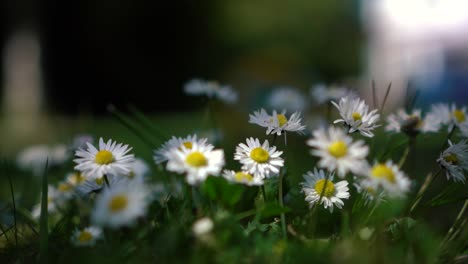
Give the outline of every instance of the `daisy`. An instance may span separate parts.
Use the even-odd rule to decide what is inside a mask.
[[[449,147],[441,153],[439,158],[437,161],[441,167],[445,169],[447,179],[452,179],[456,182],[460,181],[464,183],[465,181],[465,177],[464,172],[468,170],[468,145],[466,140],[463,140],[456,144],[453,144],[449,139]]]
[[[431,106],[431,110],[429,114],[432,118],[438,122],[443,125],[448,125],[449,132],[454,126],[460,127],[458,126],[463,126],[468,125],[467,113],[466,112],[466,107],[458,108],[455,103],[450,106],[447,104],[443,104],[439,103],[441,104],[436,104]]]
[[[439,129],[440,123],[435,119],[433,115],[428,115],[423,119],[421,115],[421,110],[415,108],[410,114],[406,113],[403,109],[399,109],[396,114],[390,114],[387,118],[387,125],[385,128],[386,131],[403,132],[411,136],[420,133],[433,132],[437,132]]]
[[[374,188],[371,181],[369,179],[360,177],[354,177],[354,184],[353,184],[357,191],[357,192],[363,196],[365,200],[365,204],[367,205],[373,202],[378,203],[383,202],[385,197],[385,193],[382,188],[376,189]]]
[[[69,157],[69,153],[66,146],[61,144],[54,146],[50,147],[46,145],[34,145],[27,148],[22,151],[18,154],[17,162],[18,166],[23,169],[32,171],[35,176],[41,176],[45,169],[46,161],[49,168],[52,167],[62,165]]]
[[[249,115],[250,117],[249,123],[253,123],[267,128],[266,133],[267,135],[272,134],[281,135],[282,132],[296,132],[300,134],[304,134],[303,130],[305,130],[306,126],[301,124],[301,119],[299,111],[294,113],[288,119],[286,116],[286,111],[278,113],[274,110],[271,116],[263,109],[259,111],[254,111],[254,115]]]
[[[81,229],[81,230],[77,229],[74,231],[71,239],[72,243],[76,246],[94,246],[97,240],[102,238],[102,229],[98,227],[97,227],[92,226]]]
[[[130,173],[128,175],[129,180],[132,181],[137,181],[141,183],[145,183],[145,178],[148,174],[150,171],[150,169],[148,165],[143,159],[138,158],[137,157],[131,165]]]
[[[167,170],[181,174],[185,173],[187,182],[191,185],[196,185],[204,181],[209,175],[216,176],[221,172],[221,170],[225,163],[223,150],[214,150],[212,145],[199,144],[195,141],[190,148],[183,146],[180,148],[173,149],[169,155],[169,160],[167,164]]]
[[[70,200],[74,195],[74,192],[75,186],[66,181],[63,181],[58,183],[57,188],[59,202],[57,203],[61,204],[66,201]]]
[[[242,170],[247,172],[252,175],[256,177],[264,178],[268,178],[272,176],[278,176],[280,168],[284,166],[284,160],[280,157],[283,152],[276,150],[275,146],[270,147],[267,139],[262,145],[258,139],[251,138],[246,139],[247,145],[241,142],[236,148],[234,159],[239,161],[243,165]]]
[[[149,192],[145,185],[134,183],[124,184],[115,185],[110,188],[104,188],[102,194],[98,196],[93,210],[91,216],[92,222],[97,225],[102,226],[108,226],[112,228],[117,228],[123,226],[128,226],[133,224],[136,220],[136,219],[145,215],[149,201]]]
[[[301,111],[305,109],[307,105],[306,97],[298,90],[291,87],[279,87],[274,89],[270,95],[268,99],[268,105],[274,109],[285,109],[289,111]]]
[[[303,176],[305,181],[301,183],[302,187],[302,191],[305,195],[305,199],[309,204],[309,208],[311,208],[320,201],[320,204],[323,204],[325,209],[329,209],[330,212],[333,212],[334,206],[338,207],[340,209],[343,207],[344,203],[341,199],[347,199],[350,197],[348,185],[348,182],[344,180],[333,184],[333,175],[330,175],[328,180],[326,179],[324,170],[317,170],[315,167],[314,172],[309,171]]]
[[[175,149],[179,149],[183,146],[188,149],[192,148],[193,144],[204,145],[210,146],[210,144],[207,144],[207,138],[203,138],[197,139],[197,135],[189,135],[184,138],[174,136],[169,140],[162,145],[159,149],[154,151],[154,160],[156,164],[163,163],[169,159],[169,154]]]
[[[263,179],[260,177],[255,177],[247,172],[243,171],[240,171],[224,170],[223,175],[223,177],[227,180],[231,182],[244,184],[248,186],[259,186],[264,184]]]
[[[349,136],[341,129],[329,126],[328,131],[323,128],[313,131],[313,138],[307,141],[308,145],[314,148],[311,152],[311,154],[321,158],[318,164],[319,167],[326,168],[330,171],[337,171],[338,176],[344,177],[349,170],[354,173],[358,173],[365,169],[367,165],[366,157],[369,151],[368,147],[364,145],[364,141],[360,140],[353,142],[352,138]]]
[[[310,94],[315,100],[317,103],[321,104],[332,101],[333,100],[339,100],[340,98],[348,96],[349,97],[357,97],[357,94],[353,91],[349,89],[342,87],[333,86],[327,87],[323,84],[318,84],[313,86],[312,86],[310,90]]]
[[[68,183],[74,186],[77,186],[85,182],[86,181],[86,177],[80,172],[78,171],[74,171],[76,172],[69,173],[66,175],[65,180]]]
[[[369,180],[367,188],[372,188],[374,189],[383,188],[388,195],[394,197],[403,195],[409,191],[410,185],[410,181],[403,172],[399,170],[398,166],[390,160],[384,163],[380,163],[376,162],[373,166],[368,169],[367,178]]]
[[[75,152],[75,154],[78,158],[74,160],[77,164],[74,169],[82,172],[86,177],[94,178],[93,179],[102,177],[109,174],[116,175],[128,175],[131,170],[131,165],[134,161],[134,155],[127,153],[133,149],[126,145],[118,144],[110,139],[105,143],[101,137],[99,140],[99,150],[89,143],[87,143],[87,150],[80,149]]]
[[[237,102],[238,96],[237,92],[229,86],[221,85],[215,81],[208,81],[197,79],[193,79],[186,83],[184,87],[185,93],[191,95],[205,95],[211,98],[216,98],[226,103],[231,104]]]
[[[104,177],[101,177],[97,178],[93,178],[95,179],[90,178],[86,179],[83,183],[75,187],[75,191],[78,195],[82,197],[86,197],[92,193],[96,193],[101,191],[106,185]],[[128,184],[132,181],[130,177],[119,177],[111,174],[106,176],[109,182],[109,186],[111,187],[116,186],[122,184]],[[143,182],[135,181],[136,182],[142,183]]]
[[[380,117],[377,108],[369,112],[369,108],[364,101],[359,98],[344,97],[340,99],[338,104],[332,100],[332,104],[339,110],[341,118],[334,121],[335,124],[342,122],[349,127],[349,133],[352,133],[358,131],[364,136],[369,137],[373,137],[374,135],[371,131],[380,125],[376,124]]]

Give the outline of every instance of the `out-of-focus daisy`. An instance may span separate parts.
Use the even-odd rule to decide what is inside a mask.
[[[322,168],[326,168],[330,171],[336,170],[338,176],[343,177],[350,171],[354,173],[358,173],[363,171],[367,165],[366,157],[369,151],[368,147],[364,145],[364,141],[360,140],[353,142],[352,138],[345,133],[341,128],[329,127],[328,130],[321,128],[313,132],[313,137],[307,141],[308,145],[314,148],[311,152],[311,154],[320,158],[318,166]]]
[[[290,112],[296,111],[300,111],[304,110],[307,106],[307,101],[305,96],[301,92],[294,88],[290,87],[279,87],[274,89],[270,95],[268,99],[268,104],[271,108],[276,109],[284,109]]]
[[[212,145],[199,144],[195,141],[190,148],[183,146],[180,148],[173,149],[169,155],[169,160],[167,164],[167,169],[180,174],[185,173],[187,182],[191,185],[196,185],[204,181],[209,175],[216,176],[220,174],[221,170],[225,163],[223,150],[214,150]]]
[[[162,145],[159,149],[155,150],[154,155],[154,161],[158,164],[165,162],[169,159],[169,155],[172,151],[176,149],[180,149],[183,147],[190,149],[192,148],[193,144],[204,145],[211,145],[207,143],[207,139],[203,138],[197,139],[197,135],[193,135],[189,135],[184,138],[174,136],[169,140]]]
[[[363,196],[365,200],[365,204],[369,204],[373,202],[378,203],[384,201],[385,196],[385,192],[380,188],[378,189],[374,188],[372,182],[367,178],[358,177],[354,177],[354,184],[353,184],[357,191],[357,192]]]
[[[305,201],[309,202],[309,207],[312,208],[314,204],[318,203],[322,194],[323,194],[320,204],[323,204],[325,209],[329,209],[332,213],[335,206],[341,209],[344,204],[343,199],[347,199],[350,197],[348,185],[348,182],[344,180],[333,184],[333,175],[330,175],[327,181],[324,170],[317,170],[315,167],[314,172],[309,171],[303,176],[305,181],[301,183],[302,187],[302,191],[305,195]]]
[[[385,128],[386,131],[402,132],[412,136],[416,135],[421,132],[423,133],[430,132],[436,132],[439,130],[440,124],[434,117],[435,116],[428,115],[423,119],[421,116],[421,110],[417,109],[414,109],[411,114],[406,113],[406,110],[400,109],[394,114],[390,114],[387,118],[387,124]]]
[[[461,126],[468,125],[467,113],[466,112],[466,107],[458,108],[455,103],[451,105],[439,103],[431,106],[431,110],[428,116],[429,116],[441,124],[448,125],[448,129],[451,130],[455,126]]]
[[[137,181],[141,183],[145,182],[145,176],[149,174],[150,169],[147,163],[143,160],[139,158],[136,158],[134,162],[131,165],[130,173],[127,175],[130,181]]]
[[[83,183],[75,187],[75,191],[78,195],[82,197],[86,197],[92,193],[101,191],[106,185],[104,177],[100,177],[98,178],[90,178],[86,179]],[[128,184],[131,182],[133,182],[130,177],[127,177],[115,176],[111,174],[106,176],[109,182],[109,186],[112,188],[114,186],[122,184]],[[142,183],[142,181],[136,181],[134,182]]]
[[[209,218],[208,217],[204,217],[204,218],[199,219],[193,224],[192,229],[193,232],[197,237],[205,235],[211,232],[214,226],[214,225],[213,221]]]
[[[150,199],[148,190],[145,185],[136,183],[130,183],[128,184],[121,184],[113,186],[110,188],[104,188],[102,194],[98,196],[93,210],[91,216],[92,222],[99,226],[108,226],[112,228],[118,228],[118,227],[131,225],[135,222],[137,218],[142,217],[146,214],[147,207]]]
[[[296,132],[303,135],[306,126],[301,124],[301,119],[299,111],[294,113],[288,119],[286,116],[286,111],[278,113],[274,110],[271,116],[263,109],[259,111],[254,111],[254,115],[249,115],[250,117],[249,123],[253,123],[267,128],[266,134],[274,134],[281,135],[282,132]]]
[[[359,98],[345,97],[340,99],[338,104],[332,100],[332,103],[339,111],[341,118],[334,121],[334,123],[340,123],[342,122],[349,127],[349,133],[352,133],[358,131],[363,135],[367,137],[374,137],[372,130],[379,126],[377,123],[380,117],[377,108],[369,112],[369,107],[364,101]]]
[[[270,147],[267,139],[262,145],[258,139],[251,138],[246,139],[247,145],[241,142],[236,148],[234,159],[239,161],[243,165],[242,170],[243,170],[256,177],[265,178],[265,177],[278,176],[280,168],[284,166],[284,160],[280,157],[283,152],[277,150],[275,146]]]
[[[47,201],[48,213],[52,213],[56,211],[57,209],[57,198],[59,194],[55,188],[51,185],[49,185],[48,188],[48,197]],[[41,211],[41,202],[33,207],[31,214],[33,218],[37,219],[40,217]]]
[[[215,81],[209,81],[198,79],[193,79],[185,84],[184,89],[185,93],[192,95],[205,95],[211,98],[216,98],[226,103],[231,104],[236,103],[238,98],[238,93],[229,86],[221,85]]]
[[[319,84],[312,86],[310,90],[310,94],[314,99],[317,103],[321,104],[332,101],[333,100],[339,100],[340,98],[348,96],[349,97],[356,97],[357,95],[355,92],[349,89],[342,87],[334,86],[330,86],[328,87],[323,84]]]
[[[99,150],[89,143],[87,143],[87,150],[80,149],[75,152],[75,154],[78,158],[74,160],[77,164],[74,169],[82,172],[85,176],[95,179],[109,174],[116,175],[128,175],[131,170],[131,166],[134,161],[134,154],[128,154],[132,148],[127,145],[119,144],[109,139],[106,144],[101,137],[99,140]]]
[[[94,137],[90,135],[86,134],[80,134],[78,135],[77,135],[73,138],[71,146],[72,150],[77,150],[81,148],[86,148],[87,144],[88,143],[93,144],[94,140]]]
[[[77,246],[94,246],[97,240],[101,239],[102,237],[102,229],[98,227],[91,226],[81,229],[82,230],[77,229],[73,232],[71,240],[74,245]]]
[[[77,186],[85,182],[86,178],[81,172],[77,171],[70,173],[67,174],[65,178],[67,183],[68,183],[74,186]]]
[[[27,148],[22,151],[18,154],[17,161],[18,166],[23,169],[32,171],[34,175],[38,176],[42,174],[45,169],[46,161],[48,161],[48,167],[52,167],[60,165],[64,163],[70,156],[65,145],[61,144],[50,147],[46,145],[34,145]]]
[[[402,196],[409,191],[410,185],[410,181],[403,172],[399,170],[398,166],[390,160],[384,163],[380,163],[376,162],[373,166],[369,168],[367,175],[368,179],[369,179],[367,188],[372,188],[376,190],[381,187],[390,197]]]
[[[250,186],[256,186],[263,185],[264,183],[262,178],[261,177],[252,175],[247,172],[243,171],[239,171],[225,170],[223,172],[223,177],[229,181],[231,182],[244,184]]]
[[[437,160],[441,167],[445,169],[446,173],[447,179],[452,179],[456,182],[465,182],[465,177],[464,172],[468,170],[468,145],[466,140],[463,140],[456,144],[453,144],[449,139],[449,147],[441,153],[439,158]]]
[[[58,195],[58,199],[60,199],[59,203],[62,203],[70,199],[74,196],[74,192],[75,186],[70,183],[66,181],[63,181],[58,183],[57,188]]]

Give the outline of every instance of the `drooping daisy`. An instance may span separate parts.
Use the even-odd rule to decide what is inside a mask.
[[[240,171],[224,170],[223,175],[223,177],[227,180],[231,182],[244,184],[248,186],[259,186],[264,184],[264,182],[262,178],[258,176],[254,176],[244,171]]]
[[[267,128],[266,135],[273,134],[281,135],[282,132],[296,132],[303,135],[306,126],[301,124],[301,119],[299,111],[294,113],[288,119],[286,116],[286,111],[278,113],[274,110],[271,116],[263,109],[259,111],[254,111],[254,115],[249,115],[250,117],[249,123],[256,124]]]
[[[447,179],[452,179],[456,182],[465,182],[465,177],[464,172],[468,170],[468,145],[466,140],[463,140],[456,144],[453,144],[449,139],[449,147],[441,153],[437,161],[441,167],[445,169]]]
[[[323,204],[325,209],[329,209],[330,212],[333,212],[334,206],[338,207],[340,209],[343,207],[344,203],[341,199],[347,199],[350,197],[348,185],[348,182],[344,180],[333,184],[333,175],[329,175],[329,179],[327,181],[324,170],[317,170],[315,167],[314,172],[308,171],[303,177],[305,181],[301,183],[302,187],[302,191],[305,195],[305,201],[309,202],[309,207],[311,208],[320,201],[320,204]],[[321,195],[323,197],[320,199]]]
[[[387,118],[387,125],[385,128],[386,131],[402,132],[412,136],[416,135],[421,132],[423,133],[430,132],[436,132],[439,130],[440,124],[432,115],[428,115],[423,119],[421,115],[421,110],[417,109],[414,109],[411,114],[406,113],[406,110],[400,109],[394,114],[390,114]]]
[[[231,104],[236,103],[238,98],[238,93],[229,86],[221,85],[215,81],[208,81],[197,79],[193,79],[186,83],[184,87],[185,94],[194,95],[205,95],[211,98],[216,98],[226,103]]]
[[[154,151],[154,159],[155,163],[159,164],[164,162],[169,159],[169,154],[175,149],[179,149],[183,146],[188,149],[192,148],[193,144],[204,145],[211,146],[207,142],[207,138],[203,138],[197,139],[197,135],[189,135],[184,138],[174,136],[169,140],[162,145],[159,149]]]
[[[225,163],[223,150],[214,150],[212,145],[199,144],[195,141],[190,148],[183,146],[180,148],[173,149],[169,155],[169,160],[167,164],[167,170],[181,174],[185,173],[187,182],[191,185],[196,185],[204,181],[209,175],[213,176],[217,176],[220,174],[221,170]]]
[[[242,170],[243,170],[256,177],[267,178],[278,175],[280,168],[284,166],[284,160],[280,157],[283,152],[277,150],[275,146],[270,147],[267,139],[262,145],[258,139],[250,138],[246,139],[247,144],[241,143],[236,147],[236,151],[234,157],[235,160],[239,160],[240,163],[243,164]]]
[[[74,160],[77,164],[74,169],[81,171],[86,176],[94,179],[102,177],[109,174],[116,175],[128,175],[131,170],[131,165],[134,161],[134,154],[128,154],[132,148],[127,145],[118,144],[110,139],[105,143],[101,137],[99,140],[99,150],[89,143],[87,143],[87,150],[80,149],[75,152],[75,154],[78,158]]]
[[[128,226],[133,224],[139,217],[143,217],[146,213],[147,207],[149,203],[149,191],[145,185],[136,183],[131,183],[127,184],[121,184],[113,186],[110,188],[104,188],[101,194],[97,198],[94,208],[91,215],[91,219],[94,224],[100,226],[108,226],[112,228],[117,228],[123,226]]]
[[[374,135],[372,132],[376,127],[381,126],[377,124],[380,117],[377,108],[369,112],[369,107],[364,101],[359,98],[344,97],[340,99],[338,104],[332,100],[332,103],[339,111],[341,118],[334,121],[335,124],[343,122],[349,129],[349,133],[352,133],[358,131],[364,136],[369,137],[373,137]]]
[[[360,140],[353,142],[352,138],[345,133],[341,128],[329,127],[328,130],[321,128],[313,132],[313,137],[307,141],[308,145],[314,148],[310,153],[313,155],[321,158],[318,164],[319,167],[326,168],[330,171],[336,170],[338,176],[343,177],[350,171],[354,173],[358,173],[363,171],[367,165],[366,157],[369,151],[368,147],[364,145],[364,141]]]
[[[55,187],[51,185],[48,185],[48,193],[47,203],[48,213],[52,213],[56,211],[58,206],[57,201],[58,193]],[[38,219],[40,217],[41,211],[41,201],[40,203],[34,206],[32,210],[31,214],[34,219]]]
[[[446,104],[439,103],[431,106],[431,110],[428,115],[441,124],[448,125],[449,132],[454,126],[461,126],[468,125],[467,113],[466,112],[466,107],[462,107],[460,108],[453,104],[450,106]]]
[[[102,229],[98,227],[92,226],[81,229],[82,230],[76,229],[73,233],[71,238],[71,242],[76,246],[94,246],[97,240],[98,240],[102,238]]]
[[[333,100],[339,100],[340,98],[348,96],[349,97],[357,97],[357,94],[353,91],[344,87],[332,86],[327,87],[323,84],[316,84],[318,85],[313,85],[310,90],[310,94],[314,99],[317,103],[321,104],[332,101]]]
[[[402,196],[409,191],[410,185],[410,181],[403,172],[399,170],[398,166],[390,160],[384,163],[379,163],[377,162],[371,167],[368,170],[367,176],[369,180],[368,184],[368,188],[378,189],[379,188],[383,188],[388,195],[392,197]]]
[[[299,111],[303,111],[307,106],[307,101],[305,96],[301,92],[294,88],[285,86],[283,87],[278,87],[273,90],[268,98],[268,105],[273,109],[285,109],[290,112]]]

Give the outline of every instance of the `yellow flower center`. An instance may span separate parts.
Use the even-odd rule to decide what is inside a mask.
[[[118,194],[120,195],[115,195],[110,201],[108,205],[109,210],[114,213],[117,212],[121,211],[126,208],[128,204],[128,197],[122,194]]]
[[[340,158],[346,155],[348,151],[348,148],[345,142],[341,140],[340,140],[333,142],[328,148],[329,153],[334,157],[336,158]]]
[[[260,147],[256,147],[258,148],[255,148],[251,151],[250,156],[253,160],[259,163],[264,163],[268,161],[269,159],[269,154],[267,151]]]
[[[104,183],[104,178],[102,177],[100,178],[96,178],[95,181],[96,184],[101,185]]]
[[[334,184],[330,181],[326,181],[325,179],[321,179],[317,181],[314,188],[318,195],[321,195],[323,191],[323,196],[329,198],[334,194],[335,190]]]
[[[447,162],[455,165],[458,164],[458,160],[459,161],[457,156],[455,154],[451,153],[443,158],[445,159],[443,160],[447,161]]]
[[[92,240],[93,236],[90,232],[83,230],[85,231],[81,231],[78,237],[78,240],[81,242],[88,242]]]
[[[195,167],[199,167],[206,166],[208,163],[208,161],[202,152],[196,151],[191,153],[186,157],[186,161],[190,166]]]
[[[371,172],[372,176],[378,178],[382,178],[392,183],[394,183],[396,182],[396,178],[394,173],[393,170],[384,164],[378,164],[373,167]]]
[[[461,110],[458,109],[454,110],[453,114],[455,118],[457,121],[457,122],[461,123],[461,122],[465,121],[466,117],[464,112]]]
[[[247,173],[242,172],[238,172],[234,175],[234,179],[239,182],[245,181],[250,182],[254,179],[253,178],[252,175],[251,175]]]
[[[284,114],[278,114],[277,117],[279,124],[280,128],[281,127],[287,123],[288,121]]]
[[[79,172],[78,172],[74,174],[73,174],[70,179],[70,181],[74,184],[80,184],[85,181],[85,177]]]
[[[362,120],[362,118],[361,114],[357,112],[353,112],[352,115],[352,117],[355,122],[361,120]]]
[[[60,183],[58,187],[58,190],[61,192],[67,192],[73,189],[73,186],[71,184],[65,183]]]
[[[190,149],[192,149],[192,145],[193,146],[192,142],[186,141],[187,142],[183,142],[182,144],[185,148]]]
[[[114,157],[112,153],[110,151],[106,150],[101,150],[96,154],[95,161],[97,164],[104,165],[112,163],[114,161]]]

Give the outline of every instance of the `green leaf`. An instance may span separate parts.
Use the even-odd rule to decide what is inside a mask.
[[[275,203],[268,203],[262,208],[261,209],[260,214],[262,218],[266,218],[279,215],[282,213],[286,213],[290,211],[290,208],[286,207],[281,207],[279,204]]]

